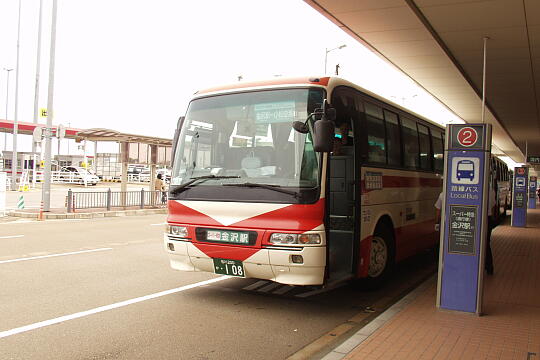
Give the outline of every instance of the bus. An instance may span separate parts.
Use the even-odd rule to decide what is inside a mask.
[[[491,156],[491,163],[490,186],[493,186],[496,196],[496,201],[498,212],[494,213],[496,222],[500,222],[506,215],[506,211],[511,208],[511,174],[506,163],[496,156]]]
[[[239,83],[197,92],[189,104],[185,117],[180,118],[173,143],[173,160],[168,205],[167,231],[164,235],[164,246],[174,270],[201,271],[248,278],[264,279],[291,285],[325,285],[349,279],[360,279],[368,286],[380,285],[391,272],[394,264],[438,244],[434,204],[442,188],[444,128],[344,79],[333,77],[315,78],[277,78],[265,82]]]

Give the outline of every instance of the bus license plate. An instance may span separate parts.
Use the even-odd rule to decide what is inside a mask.
[[[242,261],[215,258],[213,259],[214,265],[214,269],[216,274],[228,275],[230,276],[245,277]]]

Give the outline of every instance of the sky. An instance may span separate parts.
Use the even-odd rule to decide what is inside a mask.
[[[336,63],[340,65],[340,76],[432,119],[448,123],[461,121],[408,78],[365,48],[304,2],[300,0],[58,0],[58,7],[54,86],[54,123],[79,128],[107,128],[135,134],[172,138],[178,117],[184,114],[192,94],[199,89],[237,81],[240,75],[244,81],[281,76],[323,76],[326,50],[343,45],[347,47],[328,52],[328,74],[333,73]],[[33,122],[35,88],[39,0],[22,0],[21,19],[18,106],[18,121]],[[0,0],[0,118],[5,118],[7,73],[3,68],[16,68],[18,0]],[[43,0],[43,16],[39,97],[39,108],[47,108],[52,0]],[[10,71],[7,118],[13,121],[15,105],[15,71]],[[18,151],[30,151],[31,141],[29,136],[18,145]],[[0,149],[4,148],[4,137],[0,135]],[[11,149],[11,140],[8,136],[7,149]],[[64,145],[60,152],[67,152]]]

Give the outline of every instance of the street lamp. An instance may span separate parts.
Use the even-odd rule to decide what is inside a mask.
[[[5,68],[2,70],[5,70],[7,74],[7,78],[6,95],[6,103],[5,116],[5,120],[8,120],[8,113],[9,93],[9,79],[10,71],[14,70],[13,68],[9,69]],[[7,151],[7,132],[4,132],[4,151]]]
[[[11,181],[11,190],[17,190],[17,183],[16,185],[18,163],[17,165],[18,158],[17,153],[18,119],[18,106],[19,84],[19,73],[20,65],[19,67],[20,53],[20,39],[21,17],[21,0],[19,0],[18,15],[17,45],[16,58],[16,77],[14,107],[15,105],[14,113],[13,136],[12,152]]]
[[[327,59],[328,53],[334,50],[337,50],[342,49],[346,47],[346,44],[343,44],[343,45],[330,49],[325,48],[325,65],[324,72],[325,76],[327,72]]]

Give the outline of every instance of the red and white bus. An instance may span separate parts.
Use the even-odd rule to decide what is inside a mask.
[[[395,263],[433,246],[438,242],[438,234],[434,231],[435,217],[434,204],[442,188],[444,130],[440,126],[343,79],[331,77],[315,78],[275,79],[266,82],[240,83],[198,92],[190,102],[185,118],[180,119],[176,133],[172,175],[168,202],[169,214],[164,243],[172,268],[187,271],[201,271],[268,280],[291,285],[322,285],[351,278],[365,278],[365,282],[376,284],[386,277]]]

